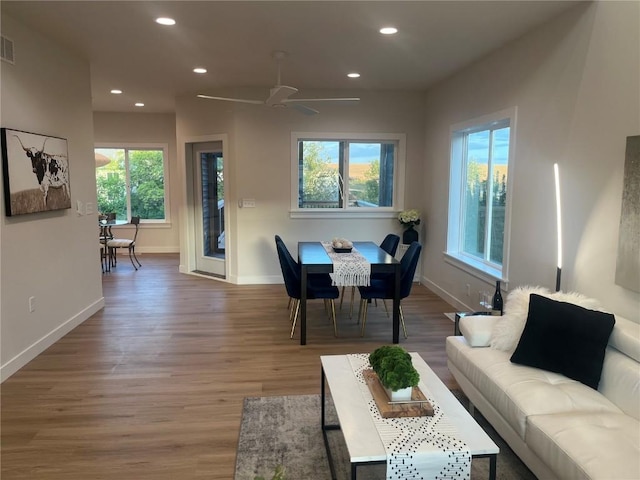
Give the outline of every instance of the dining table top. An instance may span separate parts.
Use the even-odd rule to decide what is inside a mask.
[[[309,267],[318,266],[326,266],[332,264],[332,260],[327,253],[321,241],[313,242],[298,242],[298,259],[301,265],[305,265]],[[354,249],[362,255],[370,264],[379,266],[384,265],[392,266],[399,263],[395,258],[384,251],[375,242],[369,241],[355,241],[353,244]]]

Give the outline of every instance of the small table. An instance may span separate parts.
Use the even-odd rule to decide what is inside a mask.
[[[301,269],[300,329],[300,345],[306,345],[306,317],[307,281],[309,273],[333,273],[333,264],[321,242],[299,242],[298,247],[298,259]],[[395,283],[393,307],[392,340],[394,344],[399,343],[400,276],[401,270],[401,263],[373,242],[353,242],[354,247],[371,265],[371,273],[392,273],[395,277]]]
[[[382,464],[387,462],[385,449],[354,374],[347,355],[321,356],[321,427],[331,471],[332,479],[336,478],[327,435],[328,430],[341,430],[349,453],[351,468],[351,479],[356,480],[357,466],[369,464]],[[490,480],[495,480],[497,456],[499,452],[498,447],[417,353],[411,353],[412,361],[429,393],[438,404],[450,421],[457,429],[459,437],[468,447],[473,458],[488,457],[490,462],[489,476]],[[325,383],[329,386],[339,421],[338,425],[327,425],[325,415],[326,388]]]

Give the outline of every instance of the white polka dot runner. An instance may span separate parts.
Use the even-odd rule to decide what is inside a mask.
[[[375,402],[362,374],[363,370],[371,368],[367,354],[348,354],[348,358],[362,394],[366,401],[379,434],[386,451],[387,459],[386,480],[449,480],[470,479],[471,455],[466,445],[456,438],[456,428],[451,424],[442,410],[429,394],[424,384],[420,382],[419,387],[434,408],[434,416],[429,416],[394,418],[383,418],[380,414]]]
[[[362,254],[360,254],[354,247],[350,253],[337,253],[333,251],[331,242],[321,242],[333,264],[333,271],[330,275],[335,286],[370,286],[371,265]]]

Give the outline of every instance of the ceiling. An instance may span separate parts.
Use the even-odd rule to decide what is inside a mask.
[[[283,50],[288,54],[282,65],[282,84],[298,87],[304,97],[304,89],[345,90],[352,94],[359,91],[382,90],[420,91],[578,3],[573,1],[531,1],[521,0],[481,1],[161,1],[1,1],[2,12],[68,47],[90,62],[94,111],[115,111],[174,112],[177,95],[213,94],[231,87],[259,87],[265,89],[263,100],[276,82],[276,64],[272,57],[274,51]],[[160,16],[173,17],[177,23],[173,26],[160,26],[153,21]],[[396,35],[384,36],[377,31],[388,24],[400,29]],[[195,66],[207,67],[208,73],[199,75],[192,72]],[[361,78],[351,79],[345,75],[352,71],[360,72]],[[20,60],[20,44],[15,44],[16,62]],[[122,89],[121,96],[108,93],[114,88]],[[144,107],[134,107],[136,101],[144,102]]]

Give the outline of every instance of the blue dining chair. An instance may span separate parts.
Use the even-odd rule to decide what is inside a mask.
[[[400,240],[400,238],[398,235],[389,233],[391,234],[387,234],[379,246],[383,250],[391,256],[395,257]],[[349,317],[350,319],[352,317],[354,300],[355,286],[353,286],[351,290],[351,297]],[[371,279],[383,279],[387,276],[392,274],[384,273],[375,273],[371,275]],[[344,287],[342,287],[340,305],[341,310],[344,297]]]
[[[301,269],[298,263],[294,260],[286,246],[280,237],[277,234],[275,237],[276,247],[286,289],[288,295],[294,302],[290,314],[290,318],[292,325],[290,337],[293,338],[294,333],[300,308],[301,292]],[[334,328],[334,334],[337,338],[337,329],[334,300],[339,297],[339,289],[331,284],[331,280],[328,274],[308,275],[307,288],[307,299],[321,299],[325,300],[325,306],[329,312]]]
[[[361,336],[364,336],[368,300],[375,299],[394,299],[394,288],[395,276],[391,275],[380,279],[372,279],[370,286],[362,286],[358,287],[361,298],[359,313],[359,321],[362,321],[362,327]],[[412,242],[401,260],[400,287],[400,298],[401,300],[409,296],[413,284],[413,280],[422,246],[417,242]],[[406,326],[405,325],[402,308],[400,305],[400,318],[405,338],[407,338]]]

